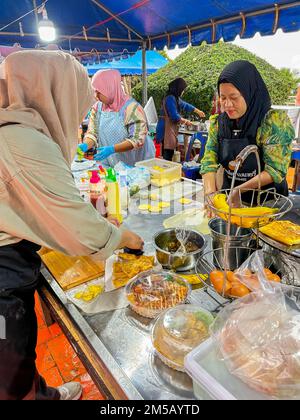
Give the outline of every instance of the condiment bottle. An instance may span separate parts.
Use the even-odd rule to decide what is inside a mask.
[[[108,169],[108,174],[106,179],[107,197],[107,211],[109,216],[113,216],[114,217],[121,223],[123,222],[123,218],[121,210],[121,204],[120,187],[118,181],[117,183],[116,172],[111,168]]]

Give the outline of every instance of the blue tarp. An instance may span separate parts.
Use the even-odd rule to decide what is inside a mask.
[[[143,42],[147,41],[147,49],[161,49],[165,46],[172,48],[178,45],[183,48],[189,44],[198,45],[205,40],[210,43],[215,42],[222,38],[226,41],[232,41],[237,35],[241,34],[243,38],[251,38],[258,32],[263,35],[271,35],[280,27],[285,33],[300,30],[300,1],[280,0],[62,0],[49,0],[45,3],[49,18],[53,21],[58,31],[57,45],[66,50],[78,49],[82,52],[89,52],[95,48],[99,53],[108,51],[121,52],[125,49],[132,53],[141,48]],[[36,16],[34,12],[28,14],[33,8],[34,0],[0,0],[0,45],[11,45],[19,42],[23,48],[33,48],[41,44],[37,32],[37,18],[41,20],[41,15]],[[41,5],[45,0],[36,0],[36,5]],[[20,36],[20,22],[24,36]],[[276,13],[275,2],[279,8]],[[103,6],[109,10],[103,10]]]
[[[87,65],[86,67],[88,72],[90,76],[94,75],[98,70],[113,69],[119,70],[122,75],[142,75],[142,52],[138,51],[136,54],[129,58],[125,59],[117,60],[119,61],[114,60],[111,62],[104,62],[97,64]],[[155,51],[147,51],[146,55],[147,71],[148,75],[155,73],[156,71],[165,66],[169,61],[161,55]]]

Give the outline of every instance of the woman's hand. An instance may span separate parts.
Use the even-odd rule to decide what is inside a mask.
[[[183,124],[187,126],[192,126],[193,124],[190,120],[184,119],[182,119],[181,122],[181,124]]]
[[[93,160],[100,161],[107,159],[107,158],[115,153],[115,149],[114,146],[105,146],[97,149],[97,155],[96,153]]]
[[[77,152],[78,155],[82,155],[87,152],[89,148],[88,145],[89,144],[83,143],[82,143],[78,145]]]
[[[122,233],[121,244],[120,242],[119,248],[121,249],[126,247],[127,248],[135,250],[142,250],[144,245],[144,242],[142,238],[134,233],[128,230],[124,230]]]
[[[204,199],[204,209],[206,217],[209,219],[213,218],[215,215],[213,211],[208,204],[208,201],[209,199],[211,201],[210,197],[208,200],[208,195],[209,196],[211,194],[205,194]]]
[[[239,189],[234,189],[231,195],[229,196],[228,201],[228,205],[232,207],[233,208],[240,208],[242,204],[241,202],[241,198]]]
[[[216,173],[212,172],[205,174],[202,176],[204,185],[204,201],[206,214],[208,218],[210,218],[214,217],[214,213],[208,205],[208,196],[217,192],[216,177]],[[209,200],[211,200],[210,197]]]
[[[202,111],[197,109],[196,108],[194,112],[198,114],[200,118],[205,118],[206,116],[206,114]]]

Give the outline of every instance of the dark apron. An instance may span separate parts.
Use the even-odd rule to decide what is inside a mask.
[[[172,161],[173,156],[176,149],[178,145],[178,141],[179,125],[178,123],[172,121],[168,114],[166,106],[165,100],[164,98],[163,105],[164,113],[165,115],[160,118],[164,118],[165,122],[165,127],[163,145],[163,156],[165,160],[169,160]]]
[[[234,172],[229,167],[229,163],[235,160],[239,153],[246,147],[253,144],[249,138],[234,138],[232,139],[223,139],[219,141],[218,150],[218,161],[224,168],[224,179],[222,189],[230,189],[231,187]],[[258,166],[255,154],[251,153],[240,168],[235,181],[235,187],[243,184],[258,175]],[[273,183],[262,187],[262,190],[266,190],[271,188],[275,188],[276,192],[284,196],[288,196],[288,185],[285,178],[282,183],[278,184]],[[252,191],[248,192],[242,193],[242,201],[250,204],[253,197]],[[261,167],[261,171],[264,171],[265,165],[262,155],[261,149],[259,149]]]

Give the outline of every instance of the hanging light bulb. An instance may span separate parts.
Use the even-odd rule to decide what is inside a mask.
[[[39,34],[42,41],[49,42],[53,42],[56,38],[56,29],[52,21],[48,19],[47,11],[46,10],[45,5],[42,10],[42,13],[43,19],[39,22],[38,27]]]

